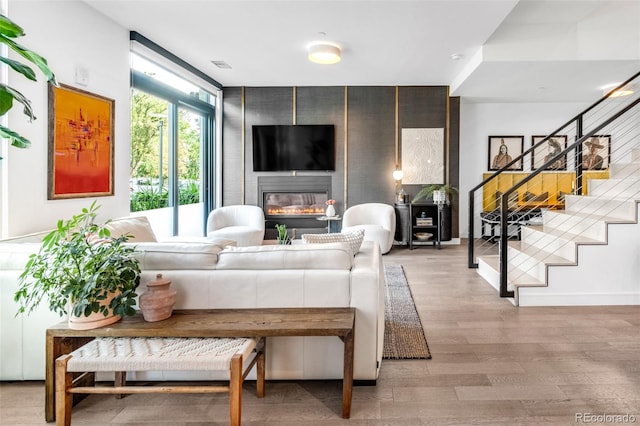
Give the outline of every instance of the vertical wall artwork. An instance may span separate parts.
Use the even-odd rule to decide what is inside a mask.
[[[444,164],[445,160],[444,149],[444,128],[403,128],[401,134],[403,184],[445,184],[445,168]]]
[[[499,170],[503,168],[515,158],[521,155],[524,149],[524,136],[488,136],[488,171]],[[523,164],[521,160],[509,166],[509,170],[523,170]]]
[[[55,199],[113,195],[113,173],[114,151],[113,139],[114,129],[114,100],[65,85],[57,87],[49,85],[49,149],[48,172],[48,199]]]
[[[583,170],[604,170],[608,168],[611,154],[611,135],[597,135],[590,138],[583,143],[583,151],[582,164]]]

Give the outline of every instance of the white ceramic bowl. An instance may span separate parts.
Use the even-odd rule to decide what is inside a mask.
[[[415,232],[415,236],[418,240],[423,241],[429,240],[433,235],[432,233],[420,232],[416,233]]]

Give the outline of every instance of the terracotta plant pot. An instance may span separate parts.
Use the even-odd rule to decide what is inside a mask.
[[[109,325],[119,321],[122,317],[111,312],[105,317],[103,313],[97,312],[87,316],[76,317],[72,312],[69,316],[68,321],[69,328],[73,330],[86,330],[93,329]],[[108,306],[111,301],[117,294],[113,293],[102,302],[101,305]],[[70,311],[73,312],[73,307]]]

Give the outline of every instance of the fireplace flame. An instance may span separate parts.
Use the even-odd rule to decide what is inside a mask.
[[[319,215],[317,214],[323,215],[325,212],[324,208],[320,207],[285,207],[287,208],[279,207],[268,207],[267,210],[267,215],[271,216],[284,215]]]

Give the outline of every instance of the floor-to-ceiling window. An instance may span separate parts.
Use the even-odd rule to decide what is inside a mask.
[[[204,234],[206,217],[214,202],[215,172],[215,112],[216,96],[188,80],[133,52],[132,55],[130,194],[131,214],[143,214],[149,218],[157,232],[164,236],[198,236]]]

